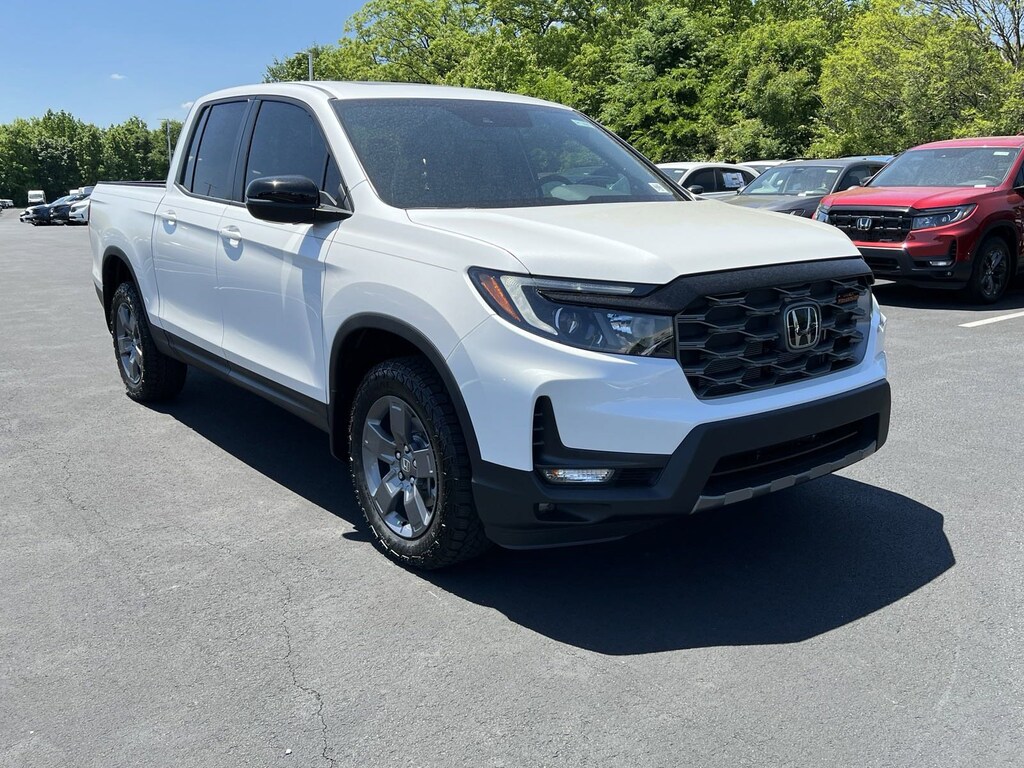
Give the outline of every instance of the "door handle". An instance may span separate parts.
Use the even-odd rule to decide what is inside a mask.
[[[168,224],[174,226],[177,222],[177,215],[175,211],[171,210],[167,210],[162,213],[162,217],[164,221]]]
[[[241,240],[241,231],[234,225],[221,228],[219,231],[220,236],[230,242],[236,242]]]

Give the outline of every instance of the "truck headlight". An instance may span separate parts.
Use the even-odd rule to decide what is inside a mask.
[[[674,356],[674,317],[599,306],[605,297],[614,305],[614,299],[642,295],[649,287],[619,283],[604,283],[533,277],[524,275],[500,273],[474,268],[468,274],[483,298],[496,313],[508,322],[536,334],[574,347],[608,353],[667,358]]]
[[[817,221],[827,223],[828,221],[828,209],[821,205],[819,205],[815,211],[813,218]]]
[[[926,210],[920,212],[912,218],[912,230],[944,226],[964,219],[971,214],[977,205],[972,204],[949,208]]]

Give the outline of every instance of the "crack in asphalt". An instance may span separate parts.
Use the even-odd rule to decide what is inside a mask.
[[[317,704],[316,716],[320,722],[321,729],[322,747],[321,755],[328,765],[335,766],[337,761],[328,755],[329,746],[328,735],[328,727],[323,713],[324,703],[321,693],[317,689],[299,683],[295,667],[291,660],[292,652],[292,642],[291,633],[285,617],[280,624],[286,641],[286,652],[283,658],[291,676],[293,684],[296,688],[313,697]],[[286,591],[286,596],[284,608],[285,616],[290,608],[292,595],[290,587],[279,578],[278,579]]]
[[[285,664],[294,687],[313,698],[317,705],[315,715],[320,724],[322,746],[321,754],[325,762],[333,768],[336,764],[336,759],[327,755],[330,748],[327,723],[323,713],[325,706],[321,693],[316,689],[299,682],[297,672],[291,658],[293,653],[291,632],[287,621],[292,599],[292,591],[290,585],[284,580],[279,572],[272,569],[261,561],[253,560],[223,544],[210,541],[200,534],[192,530],[184,529],[185,534],[209,547],[224,551],[230,556],[257,566],[273,578],[284,590],[285,596],[282,606],[282,618],[280,625],[285,641],[286,651],[281,659]],[[295,562],[301,563],[301,559],[295,557]]]

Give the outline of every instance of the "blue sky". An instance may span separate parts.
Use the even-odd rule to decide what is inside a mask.
[[[341,37],[346,19],[362,5],[361,0],[163,0],[44,0],[3,0],[0,10],[0,124],[18,117],[40,116],[48,109],[63,109],[88,122],[104,126],[138,115],[153,126],[163,117],[184,119],[190,101],[219,88],[261,81],[267,65],[315,43],[334,43]]]

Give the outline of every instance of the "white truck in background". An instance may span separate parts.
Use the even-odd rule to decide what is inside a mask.
[[[625,143],[573,109],[525,97],[436,86],[315,82],[248,86],[217,92],[197,101],[185,124],[166,183],[99,183],[91,197],[92,278],[113,338],[117,367],[129,396],[142,402],[173,397],[184,387],[188,366],[209,370],[288,409],[328,432],[334,453],[348,461],[357,498],[379,548],[402,564],[434,569],[477,555],[492,542],[509,547],[536,547],[606,540],[811,480],[867,457],[886,441],[890,407],[882,315],[871,293],[871,272],[845,234],[817,222],[695,200]]]

